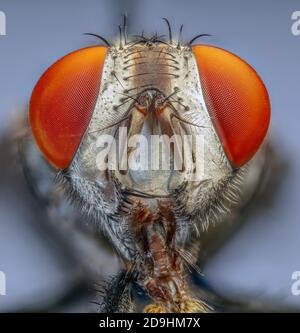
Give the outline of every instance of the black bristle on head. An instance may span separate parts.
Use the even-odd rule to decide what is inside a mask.
[[[168,19],[166,18],[161,18],[167,23],[169,35],[169,42],[172,43],[172,32],[170,23]]]
[[[200,34],[196,36],[189,41],[188,45],[190,45],[196,40],[199,38],[209,36],[213,36],[210,34]]]
[[[103,41],[108,47],[112,46],[105,38],[97,34],[91,33],[84,33],[84,35],[92,36],[97,38]]]

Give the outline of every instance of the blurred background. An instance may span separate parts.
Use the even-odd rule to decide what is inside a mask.
[[[116,37],[124,13],[128,13],[129,33],[166,34],[167,28],[161,17],[168,17],[175,32],[184,24],[183,39],[187,41],[199,33],[213,34],[205,42],[230,50],[246,60],[259,72],[268,89],[272,106],[272,118],[270,138],[282,164],[279,183],[270,200],[249,215],[246,222],[205,262],[204,271],[205,284],[225,297],[280,304],[288,308],[300,308],[300,296],[293,295],[291,291],[293,271],[300,271],[300,174],[299,116],[300,60],[300,36],[294,36],[291,31],[292,21],[291,16],[294,11],[300,10],[300,0],[272,1],[268,0],[101,0],[39,0],[0,0],[0,10],[6,14],[6,36],[0,36],[0,157],[0,270],[6,274],[6,296],[0,296],[0,311],[29,311],[33,310],[62,311],[88,311],[82,299],[89,298],[85,293],[87,281],[85,272],[93,268],[85,266],[84,253],[93,253],[92,246],[85,239],[81,240],[84,244],[79,261],[72,244],[66,244],[64,237],[72,234],[71,228],[65,229],[64,235],[56,234],[54,226],[46,227],[48,216],[40,203],[33,199],[14,156],[11,137],[14,123],[28,102],[33,86],[45,69],[59,58],[75,49],[97,43],[95,39],[81,35],[85,32],[98,33],[109,39]],[[112,274],[118,269],[118,263],[109,250],[103,250],[102,256],[89,263],[101,276]]]

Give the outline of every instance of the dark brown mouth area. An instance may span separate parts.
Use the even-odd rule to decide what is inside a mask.
[[[138,202],[131,215],[131,228],[137,241],[138,253],[137,265],[138,277],[138,283],[146,289],[150,297],[157,303],[162,303],[172,312],[177,312],[179,304],[183,303],[187,297],[186,286],[184,275],[184,264],[182,258],[176,248],[175,242],[176,232],[176,220],[171,203],[167,200],[158,201],[156,210],[151,209],[142,201]]]

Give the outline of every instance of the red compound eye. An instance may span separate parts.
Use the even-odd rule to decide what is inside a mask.
[[[206,102],[211,118],[222,143],[225,151],[230,161],[234,167],[239,167],[249,161],[261,144],[266,134],[270,120],[270,104],[268,94],[263,82],[253,68],[239,57],[225,50],[216,47],[205,45],[195,45],[192,48],[198,66],[199,74]]]
[[[70,163],[79,145],[93,113],[99,91],[101,75],[104,62],[107,51],[107,47],[99,46],[94,46],[81,49],[73,52],[60,59],[49,68],[46,71],[38,81],[32,93],[30,104],[29,118],[34,136],[41,150],[48,161],[56,167],[62,169],[67,167]]]

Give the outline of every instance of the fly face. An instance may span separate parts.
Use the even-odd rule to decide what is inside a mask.
[[[137,275],[137,282],[144,287],[155,302],[155,306],[149,306],[146,311],[180,312],[203,311],[207,309],[204,304],[190,296],[184,276],[184,263],[195,265],[194,258],[189,254],[188,250],[194,231],[231,213],[234,207],[239,205],[253,156],[259,148],[268,128],[270,112],[269,99],[264,85],[254,70],[245,62],[230,52],[208,45],[182,46],[172,41],[165,42],[158,39],[141,37],[124,45],[122,40],[118,47],[95,46],[76,51],[64,57],[47,70],[35,87],[30,104],[30,119],[34,135],[38,144],[48,161],[60,170],[66,184],[80,203],[83,210],[90,214],[106,233],[118,252]]]
[[[125,47],[120,51],[116,49],[110,50],[106,58],[103,71],[100,92],[90,123],[82,140],[80,149],[73,162],[82,177],[105,187],[110,181],[106,170],[101,171],[97,163],[97,158],[103,149],[101,145],[101,138],[111,136],[114,140],[104,149],[108,156],[113,157],[118,151],[118,157],[125,156],[125,164],[122,171],[119,158],[117,168],[109,168],[116,179],[129,190],[143,192],[148,195],[159,196],[169,196],[171,192],[180,186],[199,170],[205,169],[198,181],[212,179],[216,180],[229,174],[233,170],[225,157],[206,108],[199,78],[196,62],[190,50],[185,47],[179,49],[170,47],[156,42],[154,45],[142,45]],[[140,135],[147,140],[148,155],[164,159],[167,156],[158,156],[159,147],[155,147],[152,137],[157,136],[172,139],[173,151],[163,151],[170,154],[170,162],[182,164],[175,171],[175,166],[167,165],[165,169],[151,167],[151,162],[158,162],[149,158],[146,166],[143,160],[139,162],[137,157],[143,156],[142,148],[130,147],[130,138]],[[205,159],[197,155],[195,149],[186,144],[183,148],[183,137],[196,137],[204,137]],[[189,151],[191,157],[196,165],[185,163],[180,158],[184,149]],[[118,147],[112,147],[116,142]]]

